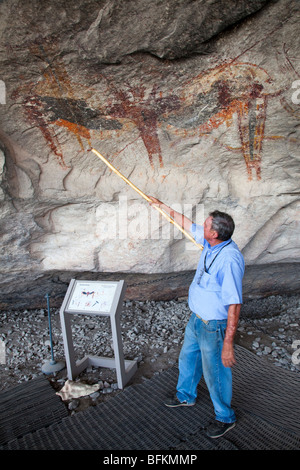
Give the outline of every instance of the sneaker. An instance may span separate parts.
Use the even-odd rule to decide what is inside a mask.
[[[196,404],[194,403],[188,403],[186,400],[181,402],[177,397],[176,394],[175,396],[170,398],[166,399],[165,404],[167,407],[173,407],[188,406],[192,406]]]
[[[206,428],[206,433],[208,437],[213,438],[217,438],[222,436],[227,432],[234,427],[236,423],[235,422],[231,423],[225,423],[218,421],[216,421],[212,423]]]

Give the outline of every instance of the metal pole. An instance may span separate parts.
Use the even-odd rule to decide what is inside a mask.
[[[42,372],[48,375],[59,371],[65,368],[65,362],[59,362],[57,363],[54,358],[53,348],[52,333],[51,318],[50,309],[49,294],[46,294],[48,314],[49,332],[50,340],[51,354],[51,358],[49,361],[45,361],[43,365],[42,366]]]
[[[45,297],[46,297],[47,301],[47,303],[48,316],[49,330],[50,341],[51,353],[51,359],[50,364],[52,365],[56,364],[56,360],[55,362],[54,358],[53,348],[52,333],[51,319],[50,308],[49,295],[48,292]]]

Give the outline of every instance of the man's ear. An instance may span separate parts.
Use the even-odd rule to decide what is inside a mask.
[[[219,234],[218,233],[216,230],[213,230],[212,236],[214,239],[218,239]]]

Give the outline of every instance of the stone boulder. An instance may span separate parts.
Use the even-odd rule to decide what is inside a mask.
[[[50,287],[55,292],[51,279],[84,274],[94,276],[163,275],[193,272],[200,256],[199,250],[91,152],[91,148],[97,149],[124,175],[146,194],[155,196],[199,223],[215,208],[231,213],[236,223],[234,238],[245,256],[247,267],[266,266],[267,272],[282,273],[286,283],[278,282],[284,290],[290,281],[284,267],[292,265],[294,274],[300,262],[299,229],[299,156],[300,70],[296,57],[299,50],[299,3],[293,0],[234,2],[230,0],[162,1],[79,0],[75,4],[62,0],[52,2],[4,0],[0,4],[0,190],[1,244],[0,305],[4,306],[18,295],[18,299],[41,298]],[[171,295],[182,295],[179,286]]]

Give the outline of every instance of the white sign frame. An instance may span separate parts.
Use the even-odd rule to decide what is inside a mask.
[[[82,281],[78,280],[74,284],[65,310],[69,313],[99,315],[108,315],[113,314],[115,307],[115,296],[117,302],[119,296],[117,290],[118,282],[100,281]]]
[[[122,304],[126,289],[126,285],[124,281],[100,281],[78,280],[72,279],[70,283],[62,305],[60,311],[60,315],[68,376],[68,380],[73,380],[85,369],[89,366],[116,368],[118,387],[122,390],[126,384],[137,370],[137,361],[124,360],[121,334],[120,319],[120,315],[122,308]],[[114,358],[90,356],[86,356],[81,360],[76,362],[72,336],[71,323],[71,316],[75,315],[110,316],[114,353]]]

